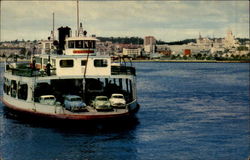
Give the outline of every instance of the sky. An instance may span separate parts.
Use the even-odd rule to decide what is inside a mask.
[[[191,38],[197,38],[200,34],[204,37],[225,37],[227,31],[231,30],[236,37],[249,38],[249,3],[247,0],[241,1],[216,1],[212,0],[196,1],[186,1],[182,0],[178,1],[167,0],[147,1],[140,0],[136,1],[100,1],[79,1],[80,15],[80,20],[83,24],[84,29],[90,34],[103,37],[126,37],[139,36],[137,37],[153,36],[158,40],[162,40],[168,42],[181,40]],[[76,1],[15,1],[1,0],[1,41],[17,40],[37,40],[46,39],[49,35],[53,27],[52,14],[55,13],[55,27],[56,29],[62,26],[67,26],[71,27],[73,33],[75,33],[76,27]]]

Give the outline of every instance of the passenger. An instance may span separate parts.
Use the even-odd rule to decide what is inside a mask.
[[[46,66],[46,72],[49,77],[51,74],[51,65],[48,61],[48,64]]]
[[[30,76],[33,76],[33,72],[35,72],[36,68],[35,64],[36,66],[36,61],[34,60],[33,59],[32,64],[30,64],[31,71],[30,72]]]
[[[33,71],[34,69],[35,71],[36,67],[35,64],[36,66],[36,60],[33,60],[32,62],[32,66],[31,66]]]

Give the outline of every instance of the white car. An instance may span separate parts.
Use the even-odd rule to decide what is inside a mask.
[[[125,108],[126,104],[126,102],[123,95],[121,94],[112,94],[110,99],[109,100],[111,104],[112,107],[119,108]]]
[[[92,106],[98,111],[110,111],[114,109],[111,107],[111,106],[107,96],[96,96],[96,97],[92,103]]]
[[[66,95],[64,98],[64,107],[69,110],[72,111],[79,111],[84,110],[86,109],[86,105],[82,100],[82,98],[76,95]]]
[[[51,105],[55,105],[56,103],[56,99],[54,95],[44,95],[39,97],[39,102],[42,104]]]

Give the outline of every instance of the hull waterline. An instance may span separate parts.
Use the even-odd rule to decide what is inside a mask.
[[[134,116],[140,108],[139,104],[138,103],[135,109],[134,107],[134,109],[124,113],[110,114],[109,113],[103,114],[90,114],[86,115],[82,114],[58,114],[44,113],[33,110],[25,109],[19,107],[11,104],[4,100],[2,96],[0,99],[2,101],[6,108],[10,110],[10,111],[20,115],[27,116],[34,118],[42,118],[56,120],[61,120],[80,121],[97,121],[102,120],[127,119]]]

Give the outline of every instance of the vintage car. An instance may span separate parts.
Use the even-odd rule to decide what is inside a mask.
[[[82,98],[76,95],[67,95],[65,96],[64,97],[64,106],[67,110],[74,111],[81,111],[86,110],[86,105],[82,100]]]
[[[112,94],[110,99],[109,100],[112,107],[117,108],[125,108],[126,104],[126,102],[124,98],[123,94]]]
[[[42,104],[51,105],[55,105],[56,103],[56,99],[54,95],[43,95],[39,97],[39,102]]]
[[[93,102],[92,101],[92,106],[98,111],[104,111],[113,110],[113,108],[111,106],[107,96],[96,96]]]

